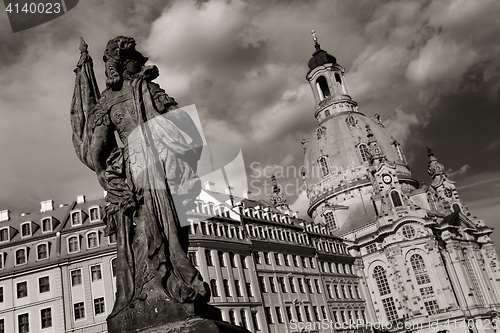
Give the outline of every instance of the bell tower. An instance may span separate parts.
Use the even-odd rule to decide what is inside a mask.
[[[337,64],[335,57],[322,50],[315,34],[315,30],[312,30],[313,39],[314,41],[315,51],[308,63],[309,71],[306,77],[311,87],[315,101],[315,116],[319,122],[334,113],[349,111],[357,111],[357,103],[353,101],[348,92],[344,74],[344,68]]]

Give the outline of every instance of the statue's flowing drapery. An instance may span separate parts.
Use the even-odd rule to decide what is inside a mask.
[[[104,178],[107,204],[105,221],[107,234],[116,232],[117,236],[117,296],[114,309],[108,318],[115,316],[122,310],[137,301],[148,297],[146,288],[161,288],[170,299],[180,303],[189,302],[208,296],[206,285],[186,255],[179,239],[179,218],[176,208],[187,198],[196,196],[202,187],[196,173],[196,165],[201,153],[198,142],[187,142],[183,134],[169,118],[169,112],[182,112],[164,110],[155,98],[162,90],[152,82],[150,73],[155,71],[150,66],[130,81],[130,93],[134,104],[137,127],[128,136],[123,148],[114,143],[105,143],[112,146],[106,162]],[[91,138],[96,126],[110,126],[109,106],[104,95],[100,97],[92,69],[92,61],[85,48],[78,64],[71,116],[75,149],[80,160],[92,170],[96,169],[89,152],[94,149]]]

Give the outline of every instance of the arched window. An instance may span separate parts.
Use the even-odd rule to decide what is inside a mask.
[[[218,297],[219,295],[216,281],[215,279],[211,279],[210,282],[211,291],[212,297]]]
[[[318,159],[322,174],[322,177],[326,177],[329,173],[329,171],[327,159],[325,156],[322,156]]]
[[[418,285],[423,284],[430,283],[430,281],[425,264],[421,255],[417,254],[415,254],[410,257],[410,262],[415,275],[416,280]]]
[[[332,231],[338,228],[333,212],[332,213],[331,211],[324,214],[324,220],[327,227],[330,231]]]
[[[460,205],[458,203],[454,203],[452,206],[453,213],[454,212],[462,212]]]
[[[4,242],[9,240],[9,230],[8,228],[4,228],[0,230],[0,242]]]
[[[219,261],[221,267],[225,267],[225,263],[223,253],[222,251],[218,251],[218,255]]]
[[[224,279],[223,282],[224,292],[226,297],[230,297],[232,296],[231,293],[228,280],[226,279]]]
[[[231,266],[232,267],[236,267],[236,265],[235,254],[232,252],[230,252],[229,255]]]
[[[27,262],[26,253],[26,249],[22,248],[24,249],[20,249],[15,252],[16,258],[16,265],[20,265],[28,263]]]
[[[96,232],[92,232],[87,235],[87,245],[89,249],[93,248],[98,247],[98,239],[97,234]]]
[[[403,206],[403,204],[401,198],[401,197],[398,191],[394,190],[390,193],[394,207],[398,207]]]
[[[79,241],[77,236],[73,236],[68,239],[68,248],[70,253],[77,252],[80,250],[79,247]]]
[[[246,329],[248,329],[248,325],[247,320],[246,313],[245,309],[241,309],[240,313],[241,319],[241,325],[239,325]]]
[[[316,81],[321,100],[322,100],[331,96],[327,81],[325,77],[324,76],[320,76]]]
[[[111,261],[111,266],[112,276],[113,278],[116,277],[116,258],[113,258]]]
[[[370,158],[370,156],[367,145],[365,144],[360,144],[358,147],[359,152],[360,156],[362,162],[368,162]]]
[[[37,246],[37,259],[40,260],[47,259],[48,257],[48,248],[46,243],[45,243]]]
[[[381,266],[376,266],[374,269],[373,274],[373,278],[375,279],[379,292],[380,296],[386,295],[390,293],[391,291],[388,282],[385,269]]]
[[[229,312],[229,320],[232,325],[236,325],[236,323],[235,314],[233,309],[230,309]]]

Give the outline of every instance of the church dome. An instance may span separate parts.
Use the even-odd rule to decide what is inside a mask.
[[[317,42],[315,45],[316,51],[312,54],[312,58],[309,60],[308,64],[309,70],[311,70],[326,63],[329,63],[336,64],[336,58],[320,48],[320,46]]]
[[[406,178],[410,180],[411,174],[400,146],[384,127],[379,117],[370,118],[358,112],[339,112],[321,119],[316,130],[307,143],[305,149],[305,178],[307,185],[311,207],[317,201],[322,199],[327,194],[332,194],[371,183],[368,177],[369,160],[367,129],[367,125],[387,161],[396,164],[398,176],[402,179]]]

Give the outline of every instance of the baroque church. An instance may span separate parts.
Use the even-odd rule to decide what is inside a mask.
[[[413,177],[401,146],[385,128],[379,115],[367,116],[359,111],[357,103],[349,96],[343,69],[333,56],[322,49],[314,36],[316,49],[308,63],[309,70],[306,77],[310,84],[315,102],[314,116],[318,125],[310,139],[301,141],[305,154],[305,166],[302,171],[309,202],[308,215],[317,223],[326,224],[332,234],[344,239],[352,256],[356,258],[355,267],[366,302],[369,321],[388,324],[384,328],[392,332],[497,332],[498,312],[500,308],[500,276],[497,254],[489,236],[494,231],[481,220],[472,218],[465,203],[461,199],[454,182],[447,177],[445,169],[428,147],[430,185],[420,184]]]

